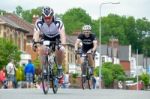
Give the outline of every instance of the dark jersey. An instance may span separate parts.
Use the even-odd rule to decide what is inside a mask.
[[[85,53],[89,50],[93,48],[94,44],[93,46],[93,41],[96,40],[96,36],[94,34],[90,34],[89,37],[87,37],[83,34],[81,33],[78,37],[78,39],[80,39],[83,45],[82,46],[83,53],[84,51]]]

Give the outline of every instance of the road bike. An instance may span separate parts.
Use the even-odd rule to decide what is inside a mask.
[[[79,51],[75,53],[80,54],[83,59],[83,64],[80,66],[82,66],[81,69],[82,67],[81,71],[82,69],[81,78],[81,84],[83,91],[87,86],[90,90],[91,88],[92,78],[90,72],[91,74],[91,69],[89,65],[88,59],[88,55],[93,53],[83,53],[80,51]]]
[[[41,75],[42,79],[42,87],[44,94],[47,94],[50,88],[54,89],[53,90],[53,93],[56,94],[58,90],[59,85],[58,80],[59,80],[57,76],[57,69],[54,69],[54,67],[57,67],[57,63],[55,53],[55,49],[59,47],[60,44],[58,43],[60,43],[59,40],[55,40],[57,41],[48,41],[34,42],[36,43],[40,43],[42,45],[46,46],[44,53],[44,57],[41,58],[43,58],[42,62],[44,62],[44,65],[42,65],[42,71]]]

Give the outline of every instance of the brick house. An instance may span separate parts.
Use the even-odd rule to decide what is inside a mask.
[[[11,40],[18,46],[21,51],[24,51],[26,48],[27,35],[29,32],[29,31],[25,29],[25,28],[18,24],[14,21],[10,19],[7,15],[7,14],[3,16],[0,16],[0,37],[5,38]]]

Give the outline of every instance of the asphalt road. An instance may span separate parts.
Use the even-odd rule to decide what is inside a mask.
[[[77,89],[59,89],[57,93],[58,94],[53,94],[52,90],[49,90],[49,93],[46,95],[44,95],[41,89],[0,89],[0,99],[150,99],[150,91],[143,91],[129,90],[125,90],[109,89],[97,89],[93,90],[85,89],[87,90]]]

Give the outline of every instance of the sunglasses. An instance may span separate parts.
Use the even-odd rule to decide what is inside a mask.
[[[47,17],[44,17],[45,20],[49,20],[53,18],[50,16]]]
[[[84,33],[92,33],[89,31],[84,31]]]

